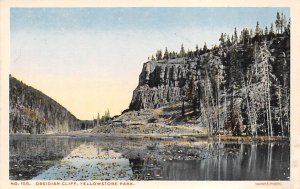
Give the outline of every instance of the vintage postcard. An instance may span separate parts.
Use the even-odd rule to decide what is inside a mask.
[[[1,152],[1,188],[135,188],[148,187],[165,188],[169,186],[197,188],[209,187],[238,188],[299,188],[299,144],[297,124],[297,79],[296,65],[299,46],[294,39],[298,31],[299,15],[294,14],[298,10],[293,3],[265,4],[226,4],[222,2],[214,4],[152,4],[148,2],[144,5],[136,3],[96,4],[90,3],[51,4],[2,1],[1,8]]]

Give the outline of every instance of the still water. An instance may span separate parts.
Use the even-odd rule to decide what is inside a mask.
[[[12,135],[10,138],[10,160],[9,174],[11,180],[289,180],[290,176],[290,148],[289,143],[219,143],[221,144],[204,141],[206,140],[190,142],[177,140],[178,141],[159,141],[142,139],[134,140],[115,138],[89,138],[25,135]]]

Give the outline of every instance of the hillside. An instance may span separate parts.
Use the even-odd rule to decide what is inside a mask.
[[[159,118],[163,119],[161,123],[175,126],[179,124],[188,125],[191,121],[195,128],[207,129],[208,135],[213,135],[219,133],[230,133],[234,135],[246,135],[289,136],[290,130],[289,126],[290,122],[290,104],[289,100],[290,90],[290,40],[289,33],[282,34],[258,36],[250,38],[246,41],[241,38],[241,41],[212,48],[203,53],[192,52],[191,55],[186,54],[184,57],[168,58],[157,60],[152,60],[144,63],[139,79],[139,83],[137,87],[134,91],[128,112],[123,114],[120,118],[129,124],[128,120],[137,119],[141,113],[135,114],[131,112],[142,112],[155,110],[160,111],[160,115],[148,114],[147,119]]]
[[[80,123],[78,119],[65,108],[55,101],[43,93],[27,85],[22,82],[11,76],[10,75],[9,82],[9,133],[27,133],[34,134],[57,133],[62,133],[80,129]]]

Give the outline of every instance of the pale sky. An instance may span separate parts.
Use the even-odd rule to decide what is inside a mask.
[[[43,92],[58,102],[69,110],[79,119],[91,119],[97,116],[98,111],[102,116],[107,108],[113,116],[128,108],[134,90],[138,83],[138,78],[144,62],[159,49],[164,50],[167,46],[169,51],[179,51],[180,45],[184,44],[185,49],[194,49],[197,43],[201,48],[206,41],[209,47],[213,44],[217,44],[221,31],[232,34],[235,26],[239,33],[243,27],[254,28],[258,20],[261,27],[270,26],[271,22],[275,21],[277,11],[285,13],[289,18],[289,8],[284,8],[11,8],[11,58],[10,71],[13,76],[31,86]]]

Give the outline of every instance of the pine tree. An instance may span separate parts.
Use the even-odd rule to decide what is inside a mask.
[[[287,26],[287,20],[286,15],[284,15],[283,22],[284,27],[286,28]]]
[[[266,37],[269,33],[267,25],[265,28],[264,34]]]
[[[229,35],[227,35],[226,46],[231,46],[232,45],[232,41],[231,43]]]
[[[258,20],[256,26],[255,30],[255,34],[254,41],[260,42],[261,40],[262,30],[259,26],[259,24]]]
[[[172,52],[169,52],[169,56],[168,54],[169,59],[174,59]]]
[[[199,53],[198,43],[196,46],[195,56],[198,57]]]
[[[163,58],[164,59],[168,60],[169,58],[169,54],[166,46],[165,51]]]
[[[236,44],[238,41],[238,39],[236,27],[235,26],[233,39],[232,43]]]
[[[152,54],[151,61],[155,61],[155,59],[153,55]]]
[[[283,32],[286,27],[287,19],[286,21],[286,16],[282,13],[281,12],[280,25],[280,31],[282,35],[283,33]]]
[[[286,28],[285,32],[289,37],[290,34],[290,18]]]
[[[205,41],[202,51],[204,53],[206,53],[208,51],[207,46]]]
[[[172,56],[174,59],[177,58],[177,54],[174,50],[172,53]]]
[[[250,44],[252,44],[253,35],[253,31],[254,30],[250,29],[249,34],[250,39],[249,40]]]
[[[221,35],[219,39],[220,42],[220,46],[223,47],[225,46],[225,37],[223,33],[221,33]]]
[[[255,32],[255,36],[259,36],[261,32],[261,30],[259,26],[259,23],[258,20],[256,25]]]
[[[272,22],[269,32],[269,35],[271,39],[274,37],[274,26]]]
[[[179,53],[180,57],[185,57],[186,55],[185,50],[183,44],[181,45],[180,54]]]
[[[156,57],[156,59],[157,61],[162,59],[162,51],[161,50],[157,50]]]
[[[275,24],[276,28],[276,34],[279,34],[280,28],[281,20],[279,12],[277,12]]]

